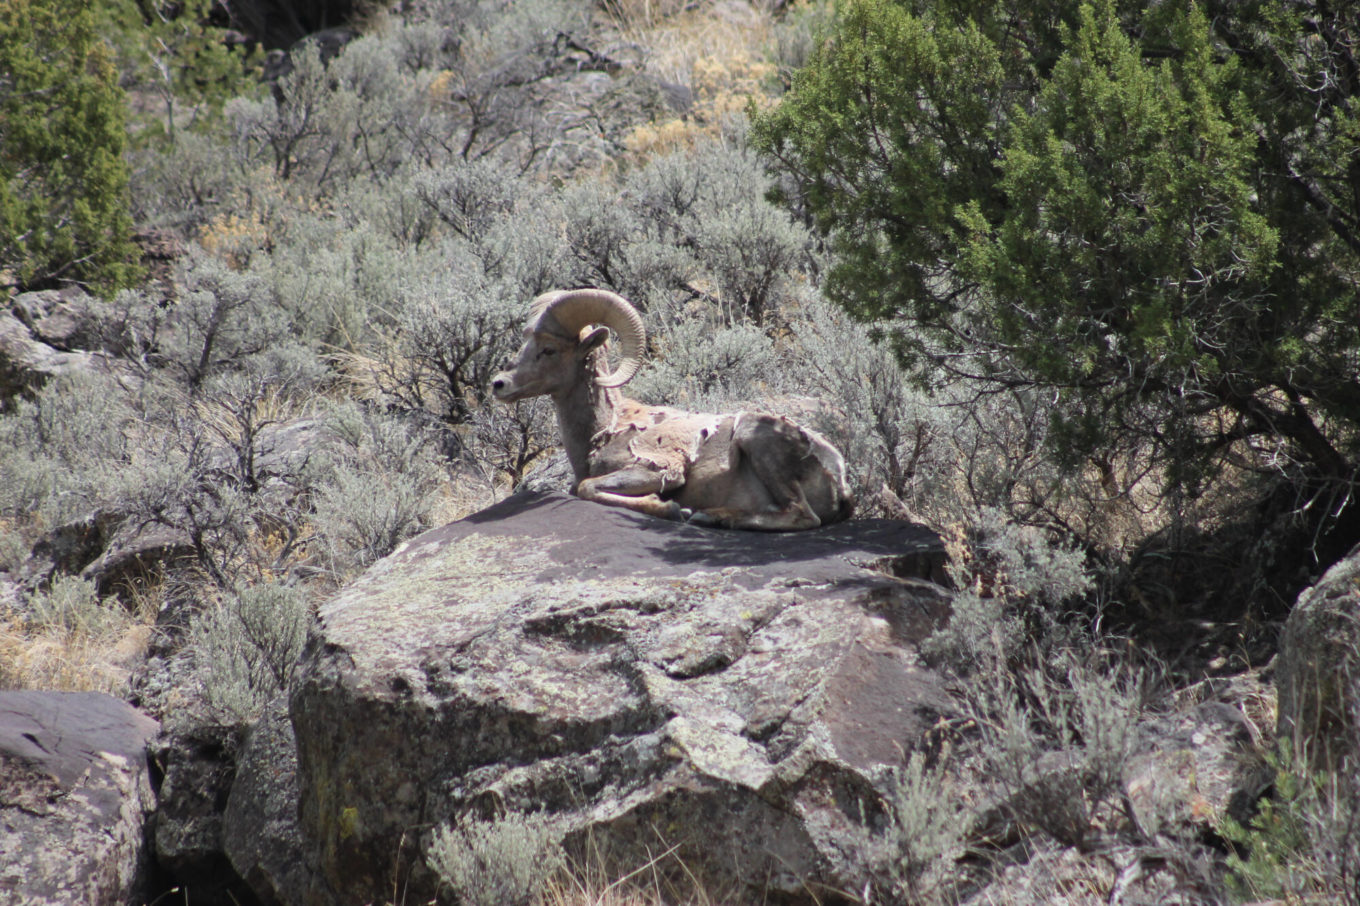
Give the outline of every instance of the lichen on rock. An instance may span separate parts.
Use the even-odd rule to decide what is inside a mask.
[[[421,853],[441,825],[466,814],[543,813],[571,847],[585,842],[625,863],[669,846],[717,882],[795,897],[854,885],[862,872],[836,838],[850,824],[880,812],[884,766],[903,763],[949,703],[937,680],[916,656],[917,637],[943,615],[947,598],[937,586],[856,565],[913,558],[936,574],[944,553],[935,535],[910,523],[868,520],[795,535],[740,533],[669,523],[557,494],[529,494],[413,539],[324,606],[290,710],[297,738],[302,830],[316,872],[311,900],[360,903],[381,897],[398,882],[415,897],[434,895],[438,886]]]

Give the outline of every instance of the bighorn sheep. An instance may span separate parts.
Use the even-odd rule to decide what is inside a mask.
[[[623,397],[618,389],[639,370],[646,337],[640,313],[621,296],[597,288],[548,292],[534,300],[524,332],[526,340],[511,368],[492,377],[494,397],[506,403],[546,394],[555,404],[561,438],[576,478],[574,493],[581,498],[669,519],[736,528],[778,531],[808,529],[847,518],[853,508],[843,457],[825,438],[779,415],[748,412],[708,415],[646,405]],[[610,373],[603,348],[611,329],[619,336],[621,363]]]

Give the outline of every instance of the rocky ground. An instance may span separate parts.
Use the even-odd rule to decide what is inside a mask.
[[[401,890],[410,904],[448,892],[430,867],[440,828],[461,820],[543,815],[569,851],[599,850],[622,869],[663,850],[720,889],[783,902],[854,902],[873,886],[893,830],[894,779],[916,752],[935,758],[968,736],[956,719],[966,711],[948,681],[923,663],[919,645],[950,613],[942,544],[930,532],[906,522],[870,520],[794,535],[736,533],[670,524],[551,493],[529,493],[413,539],[322,608],[296,689],[245,733],[157,734],[156,723],[110,697],[91,694],[1,694],[5,856],[0,882],[24,903],[136,903],[167,883],[195,892],[190,902],[369,903]],[[1275,669],[1202,684],[1142,722],[1123,776],[1131,818],[1145,827],[1091,851],[1022,832],[1009,803],[962,769],[950,781],[971,835],[950,873],[956,902],[1036,902],[1061,888],[1064,903],[1221,902],[1221,852],[1210,847],[1218,815],[1245,815],[1271,778],[1255,757],[1270,738],[1275,685],[1286,691],[1281,722],[1296,739],[1323,726],[1345,739],[1346,690],[1316,682],[1320,668],[1356,648],[1339,635],[1360,602],[1352,558],[1304,596]],[[1033,766],[1061,778],[1061,761]]]

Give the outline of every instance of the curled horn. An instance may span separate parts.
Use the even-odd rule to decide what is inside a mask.
[[[641,315],[626,299],[612,292],[599,289],[580,289],[545,293],[534,300],[529,322],[530,329],[553,329],[546,321],[552,320],[568,337],[577,337],[582,329],[592,324],[599,324],[609,327],[618,335],[620,344],[620,361],[615,371],[596,382],[602,387],[619,387],[633,378],[642,363],[642,355],[645,345],[645,330]]]

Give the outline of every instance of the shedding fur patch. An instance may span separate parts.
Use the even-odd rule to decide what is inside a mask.
[[[724,419],[731,416],[714,415],[709,418],[707,422],[699,427],[692,435],[692,444],[688,456],[688,460],[691,464],[697,460],[701,450],[705,443],[718,432]]]
[[[628,449],[634,458],[661,473],[663,485],[682,483],[691,460],[689,438],[670,438],[665,430],[654,427],[649,430],[638,431],[628,442]]]
[[[663,486],[677,486],[683,484],[704,443],[718,430],[723,416],[703,416],[697,425],[694,415],[665,407],[649,407],[624,398],[615,409],[609,430],[596,440],[598,449],[620,441],[632,459],[660,474]]]

